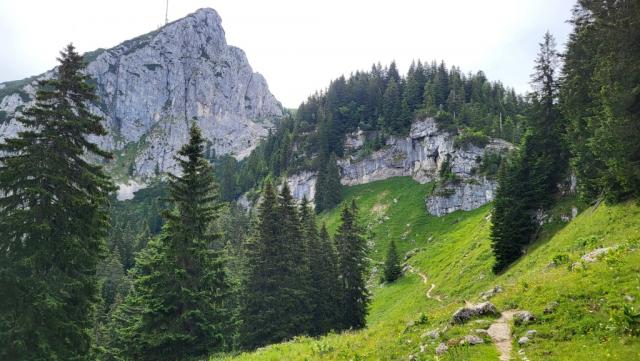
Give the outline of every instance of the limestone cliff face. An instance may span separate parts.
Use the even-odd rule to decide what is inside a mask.
[[[447,165],[457,181],[438,186],[431,195],[427,196],[426,202],[429,213],[440,216],[458,210],[469,210],[477,208],[493,200],[497,182],[479,174],[478,169],[486,152],[500,153],[514,148],[510,143],[494,138],[485,147],[471,146],[455,148],[453,136],[439,130],[434,119],[428,118],[413,123],[409,135],[405,137],[389,137],[384,148],[364,157],[349,156],[338,161],[341,171],[341,182],[345,185],[356,185],[397,176],[410,176],[420,183],[437,181],[442,167]],[[313,198],[308,190],[312,188],[310,182],[315,182],[315,177],[305,174],[292,176],[288,180],[293,193]],[[362,147],[367,135],[361,131],[347,136],[345,146],[352,153]]]
[[[243,51],[227,44],[219,15],[213,9],[200,9],[194,13],[145,35],[126,41],[112,49],[96,51],[85,55],[88,62],[87,72],[96,81],[96,90],[100,100],[93,108],[94,112],[104,117],[109,136],[97,140],[104,148],[114,151],[117,160],[110,166],[116,171],[125,169],[135,177],[153,176],[157,171],[175,171],[174,155],[187,138],[189,125],[194,121],[199,125],[208,141],[209,153],[230,154],[238,158],[246,157],[273,125],[272,121],[283,115],[282,106],[270,92],[263,76],[253,72]],[[19,128],[13,118],[33,102],[36,80],[54,75],[55,69],[42,75],[19,82],[0,84],[0,139],[15,135]]]

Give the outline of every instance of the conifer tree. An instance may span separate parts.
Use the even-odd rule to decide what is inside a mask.
[[[343,329],[359,329],[365,327],[369,301],[369,292],[366,287],[367,258],[367,246],[362,229],[358,222],[358,209],[354,200],[350,205],[344,204],[341,215],[341,224],[338,229],[335,237],[338,252],[341,293],[341,306],[342,310],[341,325]]]
[[[332,153],[327,164],[326,177],[326,193],[324,197],[324,209],[331,209],[339,204],[341,200],[342,186],[340,180],[341,178],[340,171],[335,153]]]
[[[315,201],[316,212],[319,212],[330,209],[336,206],[341,201],[342,186],[340,180],[340,170],[337,161],[336,155],[333,152],[327,161],[325,156],[321,158],[316,186]]]
[[[174,208],[163,213],[167,221],[160,235],[151,240],[143,252],[137,257],[133,275],[133,290],[126,302],[128,308],[140,308],[140,313],[132,324],[122,331],[128,338],[127,351],[128,357],[138,360],[176,360],[203,356],[215,351],[227,350],[232,343],[233,327],[233,310],[228,309],[231,297],[231,287],[227,273],[224,255],[219,243],[220,235],[210,231],[211,224],[219,217],[221,204],[218,199],[218,190],[213,178],[213,170],[204,156],[204,139],[195,123],[190,130],[190,139],[180,150],[176,159],[182,171],[182,176],[169,174],[169,192]]]
[[[401,122],[401,94],[399,85],[394,78],[391,78],[383,95],[383,116],[386,127],[394,131],[402,127],[398,126]]]
[[[637,45],[640,37],[640,2],[633,0],[607,1],[591,1],[578,1],[573,12],[573,31],[569,38],[564,59],[562,86],[560,93],[562,109],[568,121],[568,141],[572,157],[571,161],[577,180],[577,188],[583,199],[594,203],[601,196],[608,202],[640,197],[640,119],[640,71],[640,49]]]
[[[310,290],[309,279],[308,250],[303,234],[299,216],[287,185],[283,185],[280,195],[276,196],[273,186],[269,180],[265,185],[262,194],[262,201],[258,210],[258,222],[256,235],[247,242],[245,257],[246,268],[243,285],[243,294],[241,300],[241,317],[243,324],[241,330],[242,343],[245,347],[253,348],[283,340],[309,331],[311,305],[309,300]]]
[[[245,246],[245,263],[246,267],[242,291],[240,317],[242,321],[241,330],[241,342],[245,347],[253,348],[278,341],[287,336],[282,332],[281,321],[282,311],[278,304],[280,297],[278,277],[284,267],[283,259],[279,257],[282,250],[278,242],[280,229],[277,218],[277,199],[275,190],[270,180],[267,180],[261,192],[261,200],[258,210],[258,221],[256,235],[247,240]]]
[[[107,135],[99,117],[90,113],[88,103],[97,99],[87,77],[83,72],[86,63],[70,43],[61,53],[54,77],[39,82],[35,105],[25,111],[18,121],[24,128],[15,138],[6,139],[0,146],[0,235],[0,290],[0,360],[83,360],[89,352],[92,317],[92,306],[96,300],[97,290],[96,268],[104,249],[103,238],[106,234],[108,194],[115,188],[99,165],[88,163],[87,158],[110,159],[110,155],[91,142],[88,138]]]
[[[311,323],[311,334],[318,335],[325,333],[333,329],[337,329],[336,324],[339,320],[337,316],[339,307],[338,298],[339,294],[337,268],[338,264],[336,250],[324,224],[318,234],[315,215],[309,206],[308,202],[305,197],[300,207],[300,212],[304,235],[309,244],[309,267],[311,287],[310,291],[311,309],[312,318]]]
[[[392,240],[389,247],[386,257],[384,267],[384,277],[386,282],[392,282],[398,279],[402,274],[402,270],[400,265],[400,261],[396,246],[395,240]]]
[[[547,32],[541,45],[532,79],[534,90],[532,96],[533,110],[530,122],[531,126],[525,135],[517,155],[504,168],[499,175],[499,185],[496,196],[491,238],[496,260],[493,271],[500,272],[520,256],[524,247],[534,239],[536,231],[535,217],[537,212],[550,206],[557,191],[557,185],[566,172],[566,153],[562,138],[563,132],[556,105],[557,93],[557,82],[555,74],[558,58],[553,37]]]
[[[281,306],[287,310],[283,320],[286,329],[291,336],[305,333],[309,330],[310,310],[310,297],[309,260],[308,240],[304,237],[302,224],[298,209],[292,196],[287,182],[284,182],[278,197],[277,220],[279,224],[278,242],[282,248],[280,255],[286,262],[285,266],[280,277],[280,286],[282,293]]]

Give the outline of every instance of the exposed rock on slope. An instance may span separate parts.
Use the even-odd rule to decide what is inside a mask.
[[[176,170],[173,156],[187,138],[190,122],[196,121],[209,141],[208,148],[211,153],[233,155],[237,158],[243,158],[256,146],[260,138],[266,135],[274,119],[282,116],[282,106],[270,92],[263,76],[253,72],[243,51],[227,44],[219,15],[212,9],[200,9],[194,13],[145,35],[126,41],[112,49],[96,51],[85,55],[89,63],[86,71],[96,80],[96,90],[100,100],[95,106],[94,111],[104,117],[109,135],[97,141],[105,148],[116,152],[116,162],[110,166],[117,172],[128,172],[135,176],[153,176],[156,171]],[[36,77],[22,81],[6,83],[0,87],[0,139],[15,135],[19,128],[13,118],[32,102],[35,92]],[[54,74],[53,70],[36,78],[50,77]]]
[[[497,182],[482,175],[478,171],[485,154],[503,152],[514,148],[511,144],[502,140],[492,138],[486,146],[481,147],[470,144],[465,147],[456,147],[452,134],[439,130],[433,117],[413,122],[409,135],[405,137],[389,137],[384,148],[364,157],[350,156],[338,161],[341,171],[341,182],[345,185],[356,185],[397,176],[410,176],[420,183],[437,181],[442,167],[448,167],[452,176],[457,180],[440,186],[426,199],[428,211],[432,214],[440,216],[458,210],[469,210],[477,208],[493,200]],[[294,175],[288,179],[292,192],[311,199],[313,195],[309,191],[314,189],[315,178],[306,173],[302,175]],[[347,135],[345,146],[352,154],[363,147],[367,135],[363,131]]]

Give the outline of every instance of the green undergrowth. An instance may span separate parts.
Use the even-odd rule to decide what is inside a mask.
[[[460,325],[451,325],[451,316],[465,301],[480,302],[480,293],[499,285],[505,290],[491,299],[499,310],[514,309],[531,311],[537,319],[528,325],[512,325],[515,340],[531,329],[538,332],[522,349],[528,360],[640,360],[640,250],[640,207],[632,202],[609,206],[587,207],[570,198],[562,199],[550,213],[552,219],[541,228],[540,238],[521,259],[500,276],[492,275],[491,268],[494,261],[490,249],[490,205],[468,212],[459,211],[440,218],[427,215],[424,200],[433,185],[421,185],[409,178],[403,177],[346,188],[344,202],[356,199],[361,210],[361,220],[370,235],[375,283],[372,287],[372,299],[367,329],[315,338],[303,337],[243,354],[213,356],[211,360],[407,360],[412,356],[416,360],[498,360],[498,352],[490,339],[476,330],[488,328],[495,319],[489,316]],[[407,273],[393,284],[379,284],[375,275],[376,263],[380,262],[391,239],[395,239],[401,252],[416,250],[407,262],[428,276],[426,285],[417,274]],[[320,216],[332,232],[337,226],[339,208]],[[602,247],[613,247],[594,262],[581,261],[583,255]],[[473,346],[459,345],[460,340],[471,334],[477,334],[485,340],[483,344]],[[435,349],[441,341],[450,345],[449,350],[441,356],[435,356]],[[432,282],[436,286],[431,295],[443,300],[430,299],[425,295]],[[512,358],[519,359],[520,348],[514,340]],[[440,335],[434,340],[425,333],[436,329]],[[573,206],[581,212],[574,220],[570,220]],[[554,309],[545,314],[545,308]]]

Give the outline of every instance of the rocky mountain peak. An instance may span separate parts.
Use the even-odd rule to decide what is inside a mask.
[[[228,154],[240,159],[246,156],[268,132],[274,121],[283,115],[282,106],[271,93],[263,76],[253,71],[243,50],[227,44],[220,17],[214,9],[204,8],[146,34],[126,41],[110,49],[101,49],[85,54],[88,64],[87,71],[94,79],[99,100],[92,109],[103,118],[110,135],[96,140],[102,147],[115,152],[116,160],[108,166],[116,177],[149,178],[166,171],[176,171],[175,153],[186,140],[189,126],[194,122],[199,125],[208,141],[207,148],[210,156]],[[14,118],[33,102],[36,80],[54,76],[55,68],[44,74],[20,81],[0,84],[0,139],[15,135],[20,129]]]

